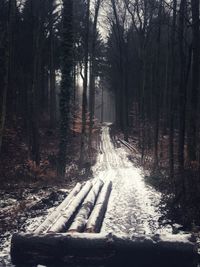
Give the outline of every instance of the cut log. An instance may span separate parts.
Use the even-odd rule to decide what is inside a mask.
[[[135,151],[133,152],[138,153],[138,150],[129,143],[124,140],[123,140],[119,138],[118,139],[119,141],[130,150]]]
[[[24,234],[14,234],[11,243],[11,258],[13,264],[27,266],[31,266],[39,264],[51,266],[105,266],[120,266],[133,267],[131,266],[144,267],[197,267],[197,249],[194,243],[189,241],[189,236],[180,235],[162,236],[158,236],[158,235],[150,237],[142,236],[136,236],[130,237],[126,236],[122,237],[112,235],[92,234],[88,234],[84,233],[80,234],[72,234],[72,235],[64,233],[65,234],[48,234],[44,235]]]
[[[36,234],[43,233],[47,232],[50,228],[56,221],[60,215],[60,212],[63,212],[70,204],[76,195],[80,192],[81,188],[82,187],[80,183],[77,183],[77,184],[74,188],[65,199],[46,219],[35,231]]]
[[[98,197],[97,201],[93,210],[90,216],[86,226],[86,231],[84,232],[92,233],[96,233],[100,232],[100,231],[104,217],[106,211],[109,198],[112,187],[112,183],[111,181],[107,181],[104,185]]]
[[[91,212],[94,207],[96,200],[101,189],[103,185],[103,183],[101,180],[97,180],[97,181],[94,185],[85,199],[81,207],[72,224],[69,229],[69,232],[83,232],[90,214],[91,214]]]
[[[82,188],[81,190],[76,196],[65,211],[64,212],[60,212],[60,215],[57,220],[50,228],[48,232],[59,232],[66,231],[68,227],[69,227],[71,223],[70,221],[76,213],[80,207],[81,204],[87,195],[90,190],[92,186],[92,184],[89,180]]]

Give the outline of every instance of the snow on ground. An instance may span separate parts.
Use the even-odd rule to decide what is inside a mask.
[[[168,233],[172,233],[172,229],[170,225],[162,226],[159,225],[159,219],[161,216],[159,209],[161,198],[161,194],[145,183],[143,174],[141,170],[133,165],[129,160],[126,148],[114,148],[109,132],[109,126],[107,125],[102,127],[102,133],[101,152],[98,157],[96,165],[93,168],[93,174],[95,178],[105,180],[110,179],[113,184],[112,192],[110,198],[107,210],[102,229],[103,232],[113,232],[116,234],[151,234],[160,233],[164,234]]]
[[[27,189],[24,189],[24,194],[28,204],[32,203],[29,208],[25,211],[21,210],[18,215],[16,214],[15,218],[11,218],[11,216],[8,212],[7,216],[8,216],[7,220],[10,224],[14,223],[12,229],[9,229],[9,225],[7,232],[0,232],[0,267],[15,267],[11,264],[10,253],[10,247],[12,234],[19,231],[22,232],[33,232],[44,220],[49,214],[51,214],[55,207],[59,205],[63,201],[66,196],[68,192],[65,190],[59,190],[54,188],[55,191],[49,190],[48,189],[44,190],[39,190],[31,192]],[[0,230],[2,230],[3,222],[3,213],[7,209],[12,209],[13,205],[17,206],[17,201],[9,201],[13,198],[9,198],[9,193],[8,196],[4,197],[4,199],[0,201],[1,210],[0,215]],[[17,189],[15,194],[14,194],[17,199]],[[32,200],[36,198],[38,199],[36,201]],[[7,204],[13,204],[11,207]],[[2,226],[1,223],[1,217],[2,219]]]
[[[115,149],[110,137],[108,125],[102,127],[102,131],[101,150],[98,156],[96,165],[93,168],[93,173],[94,179],[111,180],[113,184],[112,192],[110,197],[106,214],[102,229],[103,234],[112,232],[116,234],[150,234],[161,233],[163,234],[172,232],[171,226],[160,226],[158,221],[161,216],[159,209],[161,198],[161,194],[145,183],[142,171],[141,169],[134,166],[129,160],[126,148],[119,148]],[[0,240],[3,242],[0,246],[0,266],[11,266],[9,253],[10,247],[11,231]],[[44,213],[27,219],[23,229],[25,232],[34,230],[44,219]],[[45,215],[52,213],[53,207],[45,209],[44,210]]]

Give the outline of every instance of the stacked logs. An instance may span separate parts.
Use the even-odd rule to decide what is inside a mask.
[[[59,247],[56,236],[59,232],[62,237],[66,232],[77,233],[84,232],[99,233],[101,228],[112,187],[112,183],[109,181],[104,184],[101,180],[97,180],[93,183],[89,180],[82,186],[79,182],[65,199],[46,219],[34,232],[35,233],[26,236],[22,234],[17,235],[13,235],[11,243],[11,254],[12,262],[17,265],[25,264],[27,266],[33,263],[33,265],[43,262],[42,258],[49,257],[50,261],[53,254],[56,258],[60,254],[56,252]],[[27,238],[27,236],[41,237],[45,240]],[[38,241],[43,243],[38,245]],[[38,254],[36,251],[38,248]]]
[[[70,232],[83,232],[88,219],[95,204],[96,199],[103,185],[103,181],[99,180],[94,185],[83,202],[79,211],[69,229]]]
[[[157,236],[118,236],[110,234],[106,235],[100,233],[101,228],[112,187],[112,183],[108,181],[104,183],[99,179],[93,183],[89,181],[82,185],[78,183],[66,198],[44,222],[32,234],[14,234],[11,241],[11,258],[13,264],[23,266],[34,266],[41,264],[51,266],[110,266],[114,266],[161,267],[192,267],[197,266],[197,250],[195,244],[188,238],[191,236],[169,236],[165,237]]]
[[[56,233],[67,232],[65,231],[74,232],[91,232],[96,233],[100,232],[100,230],[105,213],[112,186],[112,183],[109,181],[104,184],[102,180],[98,180],[93,183],[90,181],[88,181],[82,186],[79,182],[75,187],[60,205],[55,209],[51,215],[47,217],[45,221],[35,230],[34,234]]]
[[[72,201],[79,192],[81,189],[81,185],[82,184],[78,183],[77,184],[74,188],[65,199],[54,211],[51,215],[47,217],[45,221],[35,230],[35,234],[45,233],[48,232],[51,226],[52,225],[57,221],[60,216],[61,213],[65,213],[64,212],[70,205]]]

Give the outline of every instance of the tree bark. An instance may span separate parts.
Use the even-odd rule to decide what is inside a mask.
[[[80,206],[85,198],[92,187],[92,185],[90,181],[88,181],[83,187],[81,190],[66,209],[62,212],[64,213],[60,213],[60,215],[55,222],[50,228],[48,231],[51,232],[59,232],[66,231],[71,224],[73,217],[76,213],[80,207]]]
[[[179,23],[179,40],[180,60],[180,74],[179,95],[179,138],[178,151],[178,155],[179,169],[181,173],[184,168],[184,159],[185,159],[184,155],[185,135],[185,118],[186,110],[185,112],[186,104],[186,92],[187,88],[185,83],[186,71],[186,57],[184,47],[184,31],[185,25],[184,18],[186,7],[186,0],[181,0],[180,6]]]
[[[8,84],[8,74],[9,56],[9,52],[7,52],[5,58],[6,62],[5,63],[5,76],[3,86],[3,90],[1,103],[0,112],[0,154],[1,152],[2,144],[3,140],[4,130],[6,118],[6,102],[7,98]]]
[[[81,140],[80,159],[80,165],[81,165],[85,164],[88,160],[88,139],[86,130],[87,110],[87,100],[88,80],[88,63],[89,43],[89,31],[90,11],[90,0],[87,0],[87,10],[85,20],[86,25],[85,32],[85,38],[84,57],[84,68],[83,87],[82,106],[82,127]]]
[[[192,85],[190,105],[189,123],[188,140],[188,152],[189,160],[194,162],[197,158],[196,151],[197,153],[197,125],[198,115],[199,83],[199,69],[200,71],[199,62],[200,55],[199,51],[200,47],[199,28],[199,0],[191,0],[192,10],[192,34],[193,38],[192,45]]]
[[[119,15],[117,11],[116,2],[113,0],[111,0],[115,22],[114,23],[113,29],[114,29],[116,25],[116,31],[114,31],[116,39],[116,41],[119,51],[119,67],[119,88],[118,92],[119,96],[118,95],[119,103],[118,101],[119,106],[118,109],[120,109],[121,113],[122,114],[118,114],[121,116],[120,123],[120,127],[123,132],[125,141],[128,141],[128,125],[127,110],[128,106],[127,97],[127,90],[126,69],[126,60],[126,53],[125,48],[126,50],[126,44],[124,36],[124,26],[120,25]]]
[[[68,231],[71,232],[83,232],[85,228],[85,226],[93,208],[94,208],[95,203],[99,193],[103,185],[103,182],[100,180],[98,180],[93,186],[82,204],[80,209],[73,222],[70,227]]]
[[[51,12],[50,19],[50,75],[49,73],[50,77],[50,125],[52,129],[55,125],[56,121],[56,82],[55,69],[55,65],[54,60],[55,62],[54,56],[55,58],[54,40],[54,36],[53,21],[53,3],[55,3],[51,0],[50,5],[51,9],[50,12]]]
[[[113,182],[109,181],[104,184],[102,189],[99,195],[94,208],[88,220],[86,227],[86,232],[91,233],[96,233],[100,232],[100,231],[104,217],[107,207],[110,195],[112,188],[112,183]]]
[[[16,1],[17,0],[9,0],[9,7],[8,12],[9,12],[8,16],[7,27],[1,31],[4,31],[4,36],[6,40],[4,44],[0,44],[2,46],[4,46],[4,48],[0,48],[5,51],[4,56],[4,60],[3,58],[2,63],[3,63],[5,59],[5,71],[4,73],[5,77],[3,78],[2,87],[3,88],[1,96],[2,97],[1,101],[0,114],[0,154],[1,152],[4,130],[6,120],[7,100],[8,91],[10,74],[11,70],[11,60],[13,53],[13,27],[15,23]],[[0,67],[3,68],[3,66]],[[3,41],[3,36],[2,39]]]
[[[16,80],[16,51],[15,52],[16,45],[16,9],[16,0],[10,0],[8,1],[9,5],[9,16],[8,21],[9,19],[8,38],[9,59],[8,66],[8,84],[7,99],[7,103],[9,106],[9,108],[7,108],[7,117],[12,120],[14,118],[15,120],[17,111],[16,109],[17,103],[16,98],[17,96],[16,91],[17,93]]]
[[[175,235],[173,236],[134,236],[130,237],[126,236],[120,237],[110,234],[106,235],[100,234],[55,234],[43,235],[21,234],[14,234],[11,243],[11,258],[13,264],[21,264],[27,266],[34,266],[38,264],[53,266],[81,266],[128,266],[147,267],[151,266],[158,267],[188,267],[197,266],[197,250],[194,243],[190,242],[188,237]]]
[[[94,121],[95,103],[95,75],[94,71],[95,65],[95,55],[97,31],[97,25],[99,12],[100,6],[102,0],[97,0],[95,7],[95,11],[94,18],[92,36],[92,42],[90,56],[90,74],[89,93],[89,105],[90,115],[89,134],[89,148],[91,148],[92,142],[92,132]]]
[[[102,84],[101,93],[101,123],[105,122],[104,121],[104,89]]]
[[[80,191],[82,186],[80,185],[82,184],[78,183],[77,184],[74,188],[60,205],[52,212],[50,216],[48,216],[45,220],[34,232],[36,234],[40,234],[48,232],[48,231],[52,226],[58,219],[60,216],[60,214],[66,210],[72,202],[76,196]]]
[[[158,148],[159,141],[160,121],[160,93],[161,83],[160,78],[161,80],[160,69],[160,55],[161,49],[160,51],[161,45],[161,24],[162,16],[163,0],[159,0],[158,15],[158,29],[156,41],[156,58],[155,77],[156,92],[155,93],[155,124],[154,143],[154,169],[156,170],[158,167],[159,162],[158,161]]]
[[[176,188],[174,180],[174,100],[175,80],[175,40],[176,34],[175,36],[176,31],[176,27],[177,7],[177,0],[173,0],[173,18],[172,25],[171,44],[171,71],[170,90],[170,114],[169,119],[170,117],[169,126],[169,162],[170,176],[173,181],[174,187],[174,191],[176,191]]]
[[[45,22],[45,8],[43,4],[39,1],[35,1],[31,0],[30,5],[32,32],[32,53],[31,57],[32,65],[30,69],[31,84],[30,86],[28,98],[29,112],[28,122],[29,134],[29,147],[30,157],[36,165],[40,165],[40,135],[39,126],[40,117],[39,115],[41,110],[39,105],[40,101],[41,90],[41,75],[42,59],[41,59],[43,44],[43,26]]]
[[[69,135],[70,121],[70,104],[72,91],[73,77],[72,79],[73,63],[73,23],[72,25],[73,19],[73,0],[63,0],[63,18],[62,41],[62,60],[61,64],[62,78],[61,82],[60,103],[60,139],[58,159],[58,173],[60,177],[64,177],[67,159],[67,144]]]

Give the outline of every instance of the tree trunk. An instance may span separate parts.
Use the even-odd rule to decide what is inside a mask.
[[[8,81],[8,62],[9,60],[7,55],[6,64],[6,73],[3,86],[3,90],[1,103],[0,114],[0,154],[1,152],[1,151],[3,139],[4,130],[6,117],[6,103],[7,97]]]
[[[55,72],[54,55],[54,37],[53,20],[52,22],[53,18],[52,19],[53,14],[51,14],[50,23],[51,24],[50,27],[50,124],[51,128],[54,128],[56,121],[56,81]]]
[[[9,7],[8,12],[9,12],[8,17],[7,28],[1,30],[4,31],[4,35],[6,39],[5,44],[0,44],[0,45],[5,47],[1,49],[5,51],[2,56],[4,57],[1,63],[5,62],[5,69],[4,76],[2,84],[2,88],[3,88],[1,96],[2,97],[1,101],[0,112],[0,154],[1,152],[2,144],[6,117],[7,97],[8,93],[9,81],[11,70],[11,60],[13,53],[13,27],[15,23],[16,1],[17,0],[9,0]],[[3,66],[0,67],[3,68]],[[2,39],[3,41],[3,36]]]
[[[114,266],[125,266],[130,267],[134,265],[138,267],[147,267],[151,266],[158,267],[189,267],[197,266],[197,250],[194,243],[192,243],[188,240],[188,236],[179,235],[169,236],[134,236],[130,237],[126,236],[120,237],[110,234],[106,235],[100,234],[66,234],[33,235],[31,234],[14,234],[11,243],[11,255],[12,263],[16,265],[21,264],[25,266],[34,266],[39,264],[51,266],[103,266],[107,267]]]
[[[9,105],[9,109],[7,109],[7,116],[11,119],[16,118],[16,112],[17,98],[16,91],[17,93],[16,82],[16,60],[15,56],[16,56],[15,52],[16,42],[16,28],[15,30],[16,24],[16,0],[9,0],[9,19],[8,40],[9,57],[8,68],[8,82],[7,101],[7,105]]]
[[[38,97],[38,77],[39,57],[39,42],[40,28],[38,28],[34,35],[34,42],[36,47],[35,47],[33,63],[33,77],[31,89],[31,119],[30,117],[31,123],[30,125],[31,129],[31,159],[37,164],[35,165],[39,165],[40,161],[40,154],[39,135],[39,117],[38,102],[39,98]]]
[[[80,185],[82,184],[77,183],[77,184],[74,188],[60,205],[53,211],[51,215],[47,217],[43,223],[33,232],[36,234],[40,234],[48,232],[48,231],[52,226],[58,219],[60,216],[60,214],[66,210],[72,202],[76,196],[80,191],[82,186]]]
[[[73,222],[70,227],[68,231],[71,232],[83,232],[85,228],[85,226],[93,208],[94,208],[95,203],[99,193],[103,185],[103,182],[100,180],[98,180],[93,186],[82,204],[80,209]]]
[[[199,51],[200,47],[199,36],[199,0],[191,0],[192,8],[192,34],[193,38],[192,45],[192,88],[190,104],[189,124],[188,137],[188,156],[190,161],[194,161],[198,158],[196,156],[197,148],[197,125],[198,115],[199,83],[199,60],[200,56]]]
[[[116,27],[115,35],[117,44],[119,51],[119,64],[118,69],[119,67],[119,91],[118,89],[119,97],[119,102],[120,114],[119,114],[121,118],[120,121],[120,127],[123,132],[125,141],[128,141],[128,131],[127,126],[128,128],[127,121],[128,123],[127,112],[127,101],[126,97],[127,93],[127,89],[126,70],[126,52],[125,50],[126,48],[124,36],[124,31],[125,29],[120,24],[119,15],[117,11],[116,4],[115,0],[111,0],[113,11],[115,21],[114,24]]]
[[[58,159],[58,173],[61,178],[65,175],[65,171],[67,159],[67,141],[69,136],[70,120],[70,105],[71,95],[73,80],[72,76],[73,66],[73,24],[72,26],[73,18],[73,0],[63,0],[63,20],[62,43],[62,60],[61,64],[62,78],[61,82],[60,103],[60,139]]]
[[[186,71],[186,58],[184,46],[184,32],[185,24],[184,19],[186,7],[186,0],[181,0],[180,6],[179,23],[179,40],[180,60],[180,73],[179,94],[179,137],[178,152],[178,156],[179,170],[181,173],[184,168],[184,155],[185,135],[185,129],[186,99],[186,95],[187,87],[185,83]]]
[[[40,101],[41,85],[41,69],[42,63],[41,59],[43,43],[42,34],[43,34],[42,29],[44,22],[45,17],[44,14],[44,5],[39,2],[31,0],[31,16],[32,14],[31,20],[33,29],[32,30],[32,42],[33,46],[32,57],[32,66],[30,75],[31,79],[31,83],[29,95],[29,116],[28,120],[29,130],[29,136],[30,140],[29,141],[30,156],[37,166],[40,164],[40,142],[39,123],[40,117],[39,115],[41,110],[39,105]]]
[[[80,161],[80,165],[81,165],[85,164],[88,160],[88,141],[86,129],[87,111],[87,99],[88,79],[88,63],[89,43],[89,31],[90,11],[90,0],[87,0],[87,10],[85,20],[86,20],[85,37],[84,59],[84,69],[83,88],[82,107],[82,125],[81,142]]]
[[[102,85],[101,92],[101,123],[105,122],[104,121],[104,89]]]
[[[89,133],[89,147],[91,151],[92,141],[92,132],[94,121],[95,103],[95,61],[95,54],[96,44],[97,26],[98,18],[101,1],[102,0],[97,0],[95,7],[94,21],[93,23],[92,42],[90,54],[90,74],[89,93],[89,108],[90,114]]]
[[[113,182],[109,181],[104,184],[102,189],[99,195],[94,208],[88,220],[86,227],[86,232],[91,233],[96,233],[100,232],[100,231],[106,210],[108,204],[109,198],[112,188],[112,183]]]
[[[65,209],[63,213],[60,213],[60,215],[52,226],[50,227],[49,232],[59,232],[66,231],[71,224],[73,217],[76,213],[80,207],[80,206],[85,198],[92,187],[92,185],[90,181],[88,181],[83,187],[81,190],[66,209]]]
[[[170,114],[169,119],[170,117],[169,126],[169,162],[170,176],[173,181],[174,187],[174,191],[176,191],[176,187],[174,181],[174,100],[175,80],[175,40],[176,24],[176,20],[177,14],[176,16],[177,10],[176,12],[177,6],[177,0],[173,0],[173,20],[172,25],[171,44],[171,59],[172,57],[171,66],[171,71],[170,90]]]
[[[160,78],[161,80],[160,69],[160,53],[161,33],[161,22],[162,10],[163,0],[161,0],[159,1],[158,20],[158,29],[156,43],[156,67],[155,69],[156,71],[154,75],[156,75],[155,80],[156,87],[155,100],[155,124],[154,143],[154,169],[157,169],[158,167],[158,150],[159,138],[160,118],[160,93],[161,87],[160,82],[161,84]]]

